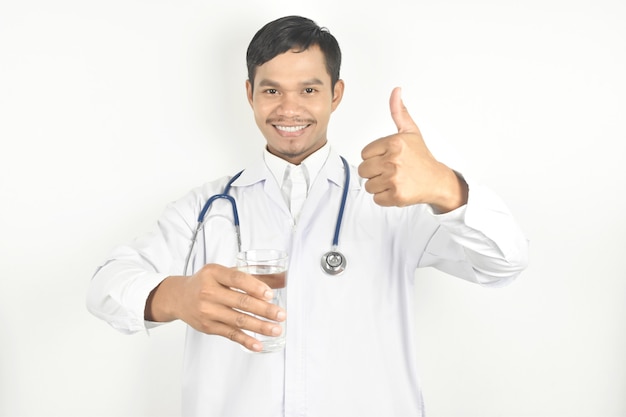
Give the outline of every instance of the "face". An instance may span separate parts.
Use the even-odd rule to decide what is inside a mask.
[[[273,154],[294,164],[299,164],[308,156],[323,146],[327,141],[327,129],[331,114],[338,106],[342,98],[344,86],[343,81],[338,80],[333,93],[330,76],[326,70],[324,57],[319,47],[315,46],[301,52],[289,51],[276,57],[257,68],[253,88],[249,81],[246,81],[247,98],[253,110],[256,123],[267,141],[268,150]]]

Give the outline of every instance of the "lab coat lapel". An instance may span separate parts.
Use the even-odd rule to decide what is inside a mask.
[[[322,168],[311,189],[302,210],[300,218],[300,227],[306,227],[309,222],[316,217],[316,210],[322,199],[327,198],[327,192],[330,186],[344,187],[345,179],[345,174],[343,164],[339,156],[331,149],[328,159]],[[359,182],[355,170],[351,170],[351,177],[349,189],[356,189],[360,188]]]
[[[233,183],[233,187],[247,187],[259,182],[264,182],[264,190],[267,196],[277,204],[277,205],[290,216],[289,208],[285,202],[280,189],[274,177],[268,168],[263,158],[259,158],[256,163],[245,169],[240,177]]]

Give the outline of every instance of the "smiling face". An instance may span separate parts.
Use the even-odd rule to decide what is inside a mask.
[[[340,79],[332,90],[331,78],[326,69],[324,56],[319,47],[313,46],[304,51],[292,50],[282,54],[257,67],[254,79],[254,87],[246,80],[247,96],[254,113],[256,123],[266,140],[269,152],[296,165],[301,163],[305,158],[323,146],[327,141],[327,129],[331,114],[338,106],[342,98],[344,85]]]

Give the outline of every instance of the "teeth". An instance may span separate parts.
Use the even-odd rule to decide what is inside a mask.
[[[279,130],[287,132],[295,132],[303,129],[307,126],[306,125],[298,126],[278,126],[278,125],[275,127]]]

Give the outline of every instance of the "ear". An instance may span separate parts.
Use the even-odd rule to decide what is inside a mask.
[[[248,101],[251,106],[253,105],[253,92],[252,85],[249,80],[246,80],[245,83],[246,92]]]
[[[331,108],[333,112],[336,108],[337,108],[341,101],[343,96],[345,85],[344,86],[344,81],[340,79],[336,83],[334,87],[332,103]]]

